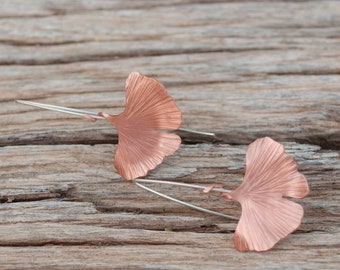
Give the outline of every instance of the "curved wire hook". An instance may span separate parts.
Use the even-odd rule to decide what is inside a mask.
[[[180,204],[191,208],[196,210],[210,214],[224,217],[230,219],[235,220],[239,220],[239,218],[233,216],[218,212],[194,205],[189,203],[175,198],[155,190],[140,183],[146,183],[174,185],[179,186],[191,188],[202,189],[203,191],[207,189],[213,191],[226,193],[230,193],[232,191],[221,188],[214,187],[212,188],[209,187],[192,184],[191,184],[176,182],[158,180],[144,179],[136,179],[132,181],[137,185],[137,186],[166,199],[173,201]]]

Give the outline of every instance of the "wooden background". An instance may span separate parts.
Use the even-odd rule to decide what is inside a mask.
[[[340,1],[197,1],[193,0],[135,1],[60,0],[56,1],[34,0],[1,0],[0,12],[0,269],[338,269],[340,262],[340,123]],[[194,211],[155,196],[122,179],[114,170],[113,159],[117,138],[114,128],[104,121],[92,123],[80,118],[17,104],[14,99],[23,99],[117,114],[123,110],[125,79],[133,70],[155,78],[164,84],[183,112],[183,127],[217,133],[217,140],[182,133],[183,143],[180,149],[149,174],[147,178],[206,184],[223,183],[226,188],[234,189],[241,183],[244,171],[244,161],[247,145],[258,137],[269,136],[283,143],[309,181],[311,191],[308,197],[300,201],[305,210],[305,216],[299,229],[266,253],[241,253],[235,250],[232,240],[236,222]],[[215,196],[176,187],[157,187],[163,192],[214,210],[239,215],[240,205]]]

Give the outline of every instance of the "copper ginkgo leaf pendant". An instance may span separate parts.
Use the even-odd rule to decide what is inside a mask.
[[[235,231],[234,242],[236,248],[240,251],[264,251],[270,249],[279,241],[294,231],[300,226],[304,212],[302,206],[283,197],[303,198],[308,194],[309,190],[308,184],[306,178],[298,170],[297,165],[291,156],[285,154],[284,146],[267,137],[259,139],[250,144],[246,154],[246,171],[243,183],[235,190],[230,193],[224,193],[223,196],[236,200],[242,205],[242,212],[240,220]]]
[[[147,175],[148,171],[153,169],[162,162],[164,157],[171,155],[178,149],[181,143],[181,139],[178,135],[161,131],[162,130],[174,130],[178,129],[181,123],[181,114],[172,97],[168,95],[164,86],[154,79],[146,77],[137,72],[133,72],[128,77],[126,83],[126,104],[124,112],[118,115],[111,115],[104,113],[97,114],[104,117],[116,127],[118,134],[118,146],[116,151],[114,163],[117,170],[125,179],[130,180]]]

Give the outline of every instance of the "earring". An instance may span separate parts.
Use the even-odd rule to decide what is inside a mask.
[[[112,115],[102,112],[95,112],[64,107],[22,100],[17,100],[17,102],[23,104],[70,114],[82,116],[92,121],[106,119],[116,127],[118,135],[118,145],[114,160],[114,164],[119,174],[128,180],[144,176],[162,162],[164,157],[171,155],[178,149],[181,143],[181,138],[177,135],[166,131],[177,130],[210,136],[216,136],[212,133],[202,132],[179,128],[181,123],[181,113],[171,96],[169,96],[164,86],[155,79],[144,76],[137,72],[132,72],[127,78],[125,87],[126,95],[126,104],[125,109],[120,115]]]
[[[154,180],[138,179],[134,180],[137,185],[147,190],[165,198],[206,213],[222,216],[231,219],[238,219],[238,218],[193,205],[158,192],[141,184],[142,183],[150,183],[169,184],[201,189],[205,193],[212,191],[220,192],[221,195],[227,199],[232,199],[237,201],[241,204],[242,212],[234,236],[234,243],[237,250],[242,251],[265,251],[270,249],[279,241],[294,231],[300,226],[303,216],[304,211],[301,205],[287,199],[286,197],[299,198],[304,198],[309,193],[309,189],[307,181],[303,174],[299,173],[297,165],[291,156],[285,153],[283,145],[268,137],[258,139],[249,146],[246,155],[246,170],[243,182],[237,189],[233,191],[222,189],[222,185],[214,184],[208,187],[190,184]]]

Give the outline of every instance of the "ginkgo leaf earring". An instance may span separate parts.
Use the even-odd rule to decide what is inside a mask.
[[[170,131],[179,129],[181,122],[181,113],[171,96],[169,96],[164,86],[154,79],[144,76],[137,72],[133,72],[128,77],[126,83],[126,104],[125,109],[120,115],[111,115],[102,112],[98,113],[90,111],[70,108],[22,100],[17,100],[17,102],[24,104],[61,112],[82,116],[92,121],[99,119],[106,119],[116,127],[118,135],[118,145],[115,157],[114,163],[117,170],[125,179],[130,180],[147,175],[148,171],[153,169],[162,162],[164,157],[171,155],[177,150],[181,143],[181,138],[177,135],[165,131]],[[214,136],[214,133],[208,133],[182,129],[184,131]]]
[[[181,138],[176,134],[164,132],[160,132],[160,130],[175,130],[179,128],[181,123],[181,113],[174,101],[167,93],[165,87],[152,78],[148,78],[136,72],[132,72],[129,76],[126,82],[126,106],[124,112],[116,116],[111,115],[104,113],[97,114],[104,117],[116,127],[118,134],[118,145],[115,156],[114,164],[119,173],[126,179],[131,180],[141,176],[145,176],[148,171],[153,169],[163,161],[163,157],[171,155],[176,151],[181,143]]]
[[[294,231],[300,226],[304,212],[301,205],[285,198],[286,197],[301,198],[305,197],[309,193],[309,189],[307,181],[303,174],[299,173],[297,165],[291,156],[285,153],[283,145],[280,144],[268,137],[258,139],[249,146],[246,155],[246,171],[243,182],[235,191],[222,190],[220,185],[215,184],[208,187],[182,183],[179,185],[195,188],[203,189],[203,192],[218,191],[223,197],[238,201],[242,207],[242,213],[235,232],[234,241],[235,247],[240,251],[265,251],[272,248],[276,243]],[[170,197],[169,199],[198,210],[213,214],[235,219],[227,215],[202,208],[190,204]],[[144,188],[146,187],[140,183],[146,183],[151,180],[135,179],[138,185]],[[155,193],[163,197],[166,196],[147,187],[147,190]],[[172,184],[154,180],[158,183],[163,184]]]
[[[307,196],[309,189],[307,181],[303,174],[299,173],[297,169],[297,165],[291,156],[285,154],[284,146],[267,137],[255,141],[249,146],[246,156],[246,171],[243,183],[235,190],[229,193],[222,193],[223,197],[236,200],[242,205],[242,212],[240,220],[237,226],[234,238],[234,243],[237,249],[241,251],[253,250],[258,251],[264,251],[273,247],[279,240],[284,238],[299,227],[301,223],[304,211],[301,205],[285,198],[285,197],[300,198]]]

